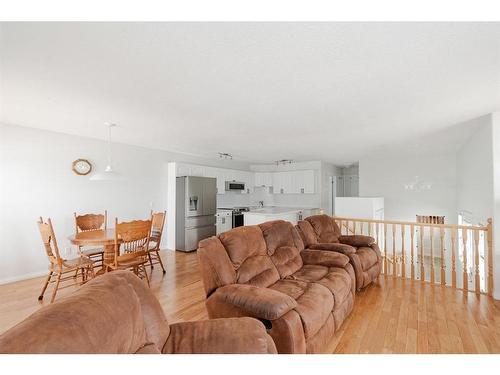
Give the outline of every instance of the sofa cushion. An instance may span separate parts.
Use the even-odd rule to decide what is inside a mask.
[[[267,253],[267,249],[261,229],[257,226],[242,226],[219,235],[219,239],[225,248],[233,266],[236,271],[236,282],[242,284],[246,283],[262,287],[266,287],[276,282],[279,278],[279,273]]]
[[[363,270],[366,270],[370,268],[377,263],[378,260],[377,255],[371,248],[367,247],[362,247],[358,248],[356,253],[358,256],[360,260],[362,267]]]
[[[332,295],[328,289],[321,285],[316,283],[308,283],[304,293],[296,300],[298,305],[295,309],[299,314],[302,321],[306,340],[314,336],[326,322],[332,311],[334,303]]]
[[[327,288],[333,296],[335,305],[342,303],[347,297],[351,289],[351,278],[345,269],[336,267],[329,267],[314,265],[305,265],[302,269],[292,275],[291,277],[296,280],[317,283]]]
[[[236,272],[224,246],[217,237],[213,236],[199,242],[197,254],[205,291],[207,296],[219,287],[226,285],[236,283]]]
[[[327,275],[328,271],[328,267],[320,265],[304,265],[302,268],[289,277],[296,280],[303,280],[309,282],[315,281],[319,280]]]
[[[341,304],[347,299],[351,292],[351,284],[352,280],[348,273],[343,268],[331,267],[327,275],[321,279],[316,282],[328,288],[332,293],[335,302],[334,306],[336,307]]]
[[[334,303],[333,298],[329,290],[320,284],[307,282],[302,280],[287,279],[285,280],[280,280],[268,288],[276,290],[288,295],[297,301],[297,305],[294,310],[298,313],[301,319],[306,339],[315,335],[318,331],[325,323],[333,308]]]
[[[304,220],[302,220],[298,222],[296,227],[297,231],[301,237],[304,244],[307,247],[317,243],[317,238],[313,228],[309,222],[310,221]]]
[[[282,279],[284,280],[279,280],[273,285],[269,286],[269,288],[286,294],[296,300],[298,298],[302,295],[307,287],[307,283],[306,281],[290,279]]]
[[[291,223],[281,220],[277,220],[273,221],[269,221],[259,225],[266,245],[268,255],[273,255],[276,250],[281,247],[295,247],[294,239],[292,232],[293,226]]]
[[[160,304],[143,281],[129,271],[114,271],[93,279],[72,294],[42,308],[0,336],[0,353],[41,353],[45,354],[84,353],[110,353],[115,354],[136,352],[149,343],[160,349],[169,334],[169,327]]]
[[[266,244],[262,232],[258,226],[242,226],[221,234],[220,233],[219,238],[225,248],[234,267],[238,269],[245,260],[252,256],[261,255],[266,255]]]
[[[311,225],[313,228],[317,238],[317,242],[324,243],[331,243],[338,242],[338,238],[340,235],[340,231],[338,227],[334,221],[327,215],[315,215],[307,218],[306,219]]]
[[[293,225],[289,222],[278,220],[264,223],[260,225],[265,241],[267,248],[267,252],[279,272],[280,278],[284,278],[292,274],[301,268],[303,264],[299,249],[296,244],[298,237]],[[301,246],[302,242],[298,244]]]
[[[244,284],[248,284],[262,287],[266,287],[277,281],[280,277],[278,271],[268,255],[259,255],[250,257],[241,265],[237,273],[237,283]]]
[[[300,255],[299,250],[295,247],[288,246],[284,246],[278,248],[271,257],[272,261],[276,267],[279,273],[280,278],[284,278],[292,274],[300,269],[303,265],[302,257]]]

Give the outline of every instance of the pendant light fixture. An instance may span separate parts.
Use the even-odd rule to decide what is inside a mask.
[[[107,164],[103,172],[97,173],[90,177],[90,180],[95,181],[119,181],[124,179],[123,176],[113,170],[112,165],[111,137],[111,129],[117,125],[113,123],[104,123],[108,128],[107,156]]]

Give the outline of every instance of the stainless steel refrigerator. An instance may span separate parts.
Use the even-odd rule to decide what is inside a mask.
[[[186,252],[196,250],[200,240],[207,238],[216,234],[216,178],[188,176],[183,177],[177,177],[176,184],[176,250],[184,251]]]

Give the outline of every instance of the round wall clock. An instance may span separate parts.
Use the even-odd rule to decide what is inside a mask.
[[[92,169],[92,165],[91,164],[88,160],[84,159],[78,159],[72,162],[72,171],[78,175],[86,175],[90,173]]]

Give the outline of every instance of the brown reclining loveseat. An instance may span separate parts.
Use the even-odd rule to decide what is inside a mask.
[[[333,251],[344,254],[348,256],[356,274],[356,288],[359,290],[365,287],[378,278],[382,269],[382,257],[378,246],[373,238],[369,236],[359,235],[341,235],[341,231],[334,219],[327,215],[316,215],[308,217],[304,221],[299,221],[296,227],[304,243],[306,248]]]
[[[305,250],[302,240],[292,224],[284,221],[272,221],[256,226],[243,226],[201,241],[199,245],[198,254],[202,277],[207,297],[206,306],[210,318],[216,318],[246,316],[254,317],[264,322],[280,353],[318,353],[326,350],[334,334],[352,310],[355,296],[355,276],[348,257],[336,252],[316,250]]]
[[[250,318],[222,319],[203,321],[177,323],[169,326],[159,302],[146,285],[130,271],[115,271],[95,278],[71,295],[41,309],[0,336],[0,353],[122,353],[153,354],[158,353],[277,353],[274,344],[261,322]]]

